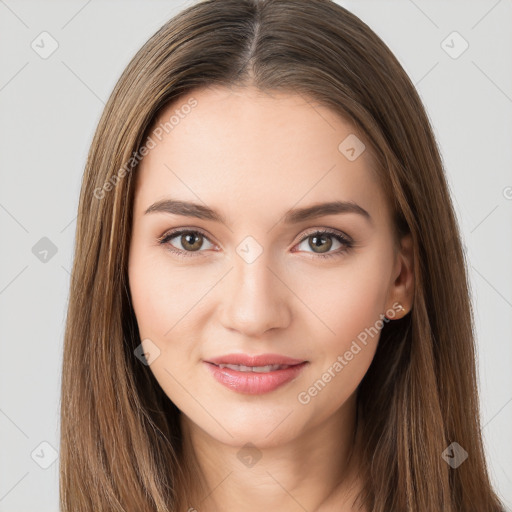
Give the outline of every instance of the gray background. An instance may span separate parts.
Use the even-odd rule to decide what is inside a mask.
[[[58,510],[59,403],[63,337],[79,189],[87,151],[103,107],[124,66],[149,36],[190,1],[44,1],[0,0],[0,171],[1,175],[0,202],[1,249],[0,281],[1,347],[0,370],[0,512]],[[339,1],[378,33],[397,56],[419,90],[439,140],[468,255],[477,328],[483,433],[493,482],[508,506],[512,506],[512,371],[512,271],[512,171],[512,58],[512,1],[374,1]],[[41,52],[51,50],[52,38],[59,46],[52,55],[42,59]],[[470,47],[459,56],[466,40]],[[454,30],[464,39],[451,35]]]

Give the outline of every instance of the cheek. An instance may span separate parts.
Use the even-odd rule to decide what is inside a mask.
[[[302,273],[309,276],[305,279],[297,280],[295,290],[297,294],[318,318],[314,323],[314,317],[308,324],[317,326],[318,334],[328,341],[326,347],[329,352],[336,348],[340,348],[367,328],[372,328],[385,311],[389,285],[390,267],[390,259],[376,247],[372,250],[366,250],[357,255],[348,258],[337,267],[312,273]]]
[[[172,264],[164,251],[135,246],[130,253],[128,272],[131,297],[141,339],[150,338],[164,354],[172,351],[174,360],[180,359],[183,364],[187,357],[191,360],[197,355],[197,330],[204,322],[203,308],[207,302],[203,299],[218,279],[218,276]]]
[[[149,338],[155,341],[161,349],[165,335],[177,321],[175,317],[183,307],[183,283],[179,283],[179,276],[175,273],[170,273],[164,257],[159,248],[145,246],[141,241],[134,243],[130,250],[128,269],[129,284],[132,301],[141,339]]]
[[[312,367],[302,401],[299,396],[299,402],[304,404],[318,395],[323,396],[315,400],[317,405],[322,405],[326,412],[336,410],[355,390],[366,373],[373,359],[384,322],[385,304],[390,273],[388,259],[386,253],[377,249],[373,251],[367,251],[335,269],[331,270],[329,275],[313,284],[313,280],[306,282],[300,293],[306,296],[308,305],[318,315],[318,319],[312,318],[308,323],[309,338],[316,340],[314,353],[318,363]]]
[[[298,403],[309,416],[312,424],[318,424],[340,409],[354,393],[367,372],[375,355],[383,322],[378,314],[373,314],[377,309],[378,301],[368,293],[354,296],[349,300],[339,302],[344,304],[345,308],[334,309],[327,319],[333,332],[314,337],[317,347],[316,359],[296,397]]]
[[[157,333],[160,332],[160,324],[163,318],[161,313],[165,308],[165,303],[163,303],[160,289],[163,285],[163,281],[159,282],[155,279],[156,267],[144,263],[144,259],[138,258],[137,254],[130,255],[129,272],[129,283],[132,302],[138,325],[141,339],[148,338],[154,338]]]
[[[141,340],[152,340],[144,348],[148,347],[153,356],[149,369],[169,398],[178,405],[186,405],[187,396],[176,383],[184,381],[189,371],[195,356],[194,333],[187,331],[190,327],[187,311],[191,309],[189,304],[190,293],[184,294],[184,284],[180,279],[179,272],[170,273],[165,263],[159,255],[148,256],[149,251],[134,249],[130,254],[128,272],[131,297]],[[188,298],[184,302],[184,296]]]

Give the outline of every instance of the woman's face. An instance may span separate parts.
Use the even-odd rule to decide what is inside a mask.
[[[174,102],[162,114],[146,144],[147,151],[138,170],[129,261],[130,289],[143,347],[156,380],[189,421],[213,437],[232,446],[250,441],[258,446],[283,443],[330,419],[353,395],[373,359],[384,317],[394,317],[397,301],[406,304],[402,267],[408,255],[394,246],[390,212],[371,167],[370,152],[354,134],[353,128],[330,110],[298,95],[267,95],[252,89],[204,88]],[[229,354],[276,355],[307,363],[291,370],[262,368],[262,373],[223,369],[208,362]],[[351,207],[326,209],[313,216],[311,207],[333,202],[350,203]],[[315,234],[324,230],[333,234]]]

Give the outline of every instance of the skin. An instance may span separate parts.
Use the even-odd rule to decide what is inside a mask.
[[[356,130],[336,113],[300,95],[266,94],[252,88],[200,88],[168,106],[159,119],[165,121],[192,96],[198,103],[142,160],[137,177],[129,267],[130,291],[142,341],[149,338],[160,352],[149,367],[165,393],[180,408],[186,458],[196,455],[208,497],[198,487],[185,502],[199,511],[302,511],[353,510],[350,502],[361,483],[356,477],[358,438],[354,442],[356,389],[373,359],[379,336],[374,336],[307,404],[298,402],[298,394],[308,390],[350,347],[359,334],[373,325],[398,302],[409,311],[413,294],[412,244],[409,236],[396,244],[390,211],[373,170],[369,147],[352,162],[338,150],[339,143]],[[269,393],[258,395],[239,394],[216,382],[202,361],[235,351],[252,354],[277,353],[311,362],[294,380]],[[333,200],[353,201],[370,213],[372,222],[355,213],[331,214],[289,226],[281,222],[286,210]],[[169,197],[206,205],[225,216],[226,224],[161,212],[143,213],[152,203]],[[325,228],[344,233],[355,242],[348,251],[333,236],[326,236],[332,258],[320,258],[326,249],[315,249],[312,240],[315,229]],[[157,239],[175,228],[201,229],[206,236],[195,243],[199,250],[193,251],[180,234],[162,246]],[[237,254],[237,247],[249,235],[260,245],[262,253],[250,264]],[[261,458],[250,468],[237,456],[241,448],[250,441]],[[188,252],[190,257],[174,255],[168,247]]]

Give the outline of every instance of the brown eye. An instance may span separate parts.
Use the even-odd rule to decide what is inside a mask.
[[[200,249],[204,237],[200,234],[190,233],[180,235],[180,240],[182,247],[186,250],[196,251]]]
[[[203,252],[199,249],[203,248],[205,242],[209,242],[210,246],[205,248],[210,248],[214,246],[205,235],[198,231],[192,230],[177,230],[164,235],[158,242],[163,245],[168,245],[170,250],[181,255],[186,256],[192,255],[186,253]],[[172,241],[176,239],[173,243]]]
[[[315,250],[319,248],[319,252],[323,253],[329,251],[333,244],[332,237],[324,235],[312,235],[308,237],[309,242],[309,246]]]
[[[340,233],[331,231],[317,230],[306,235],[299,244],[299,247],[307,241],[310,251],[306,250],[305,251],[316,255],[321,258],[333,257],[342,255],[353,247],[353,241]],[[334,246],[334,249],[339,249],[331,251],[334,245],[338,244],[338,247]]]

